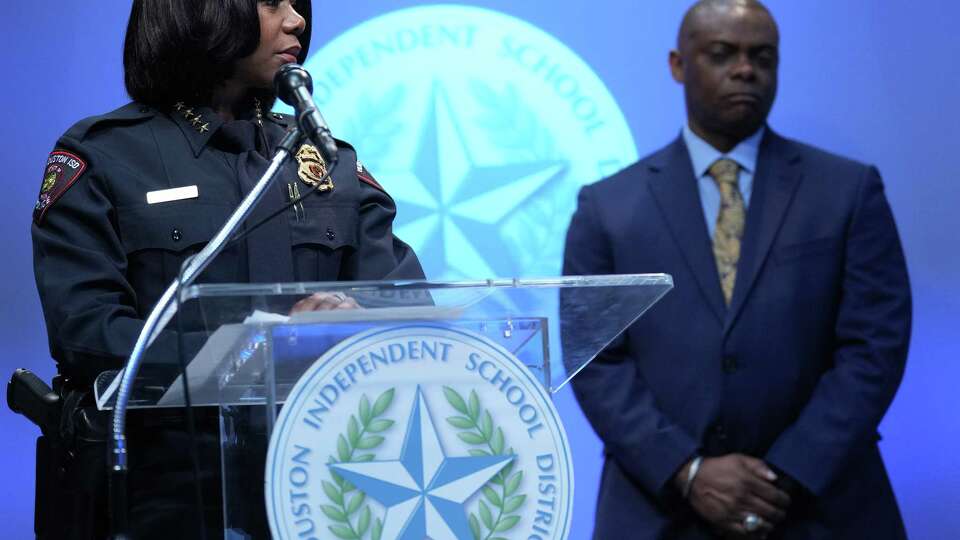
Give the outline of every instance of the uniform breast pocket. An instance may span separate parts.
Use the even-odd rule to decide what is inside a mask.
[[[203,248],[225,222],[231,211],[231,207],[201,204],[196,201],[177,201],[150,205],[141,205],[118,208],[117,212],[120,235],[128,260],[127,276],[138,293],[165,287],[176,278],[185,259]],[[238,266],[236,251],[228,249],[218,257],[202,277],[202,281],[237,281],[236,270]],[[225,269],[228,275],[220,275]]]
[[[335,281],[339,278],[344,259],[358,249],[358,232],[359,216],[358,209],[351,205],[305,206],[305,219],[291,223],[291,242],[293,249],[296,279],[300,281]]]
[[[778,247],[774,251],[774,258],[777,264],[788,264],[813,257],[822,257],[831,255],[837,253],[840,247],[840,239],[837,237],[828,237],[793,243]]]

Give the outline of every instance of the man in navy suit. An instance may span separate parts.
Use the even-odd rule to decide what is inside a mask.
[[[782,538],[899,539],[907,537],[879,451],[877,428],[898,387],[905,366],[911,323],[911,302],[907,272],[895,224],[876,169],[779,136],[765,122],[776,95],[779,36],[773,17],[762,4],[749,0],[703,0],[686,14],[669,64],[674,78],[684,86],[688,119],[679,139],[608,179],[582,189],[567,239],[563,272],[574,275],[667,272],[677,287],[574,379],[574,389],[583,410],[604,443],[606,456],[596,516],[595,538]],[[576,339],[575,329],[565,329],[564,340]]]

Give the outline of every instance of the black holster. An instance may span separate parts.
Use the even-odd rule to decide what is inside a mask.
[[[50,454],[54,457],[46,470],[55,472],[54,483],[45,487],[50,505],[49,511],[37,512],[39,523],[42,515],[42,535],[38,529],[38,540],[71,540],[105,538],[108,533],[108,523],[105,511],[106,491],[106,481],[104,473],[106,469],[109,412],[97,410],[92,398],[92,394],[88,389],[64,388],[63,407],[58,448]],[[38,483],[41,476],[38,451]]]
[[[35,533],[39,540],[83,539],[102,538],[106,536],[106,523],[99,511],[105,499],[104,471],[109,415],[96,410],[88,387],[81,387],[64,376],[55,376],[52,389],[28,370],[17,369],[7,387],[8,406],[13,411],[24,415],[40,428],[42,435],[36,440]]]
[[[41,428],[43,435],[37,440],[37,459],[35,529],[38,540],[86,540],[107,538],[110,532],[107,480],[111,412],[97,410],[89,381],[81,384],[58,376],[53,392],[31,373],[25,385],[22,379],[8,386],[8,400],[12,410],[25,415]],[[131,527],[129,538],[199,538],[198,513],[194,496],[196,486],[191,465],[189,440],[184,425],[183,410],[172,409],[141,414],[133,410],[128,417],[128,439],[131,443],[128,509]],[[217,408],[196,409],[201,469],[200,481],[204,485],[207,538],[222,536],[223,524],[220,475],[219,417]]]

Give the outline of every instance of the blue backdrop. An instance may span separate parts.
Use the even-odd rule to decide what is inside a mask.
[[[356,143],[362,158],[401,203],[398,231],[423,253],[430,277],[549,274],[558,270],[560,239],[578,187],[657,148],[675,136],[684,118],[682,91],[670,78],[665,60],[687,1],[567,0],[563,2],[490,0],[472,3],[456,17],[443,17],[436,8],[378,17],[428,2],[372,0],[328,3],[316,0],[311,68],[318,81],[317,96],[335,131]],[[960,6],[947,0],[813,0],[805,2],[769,0],[782,32],[781,88],[770,122],[781,133],[880,166],[906,249],[915,300],[915,326],[909,364],[901,390],[882,425],[882,448],[912,538],[960,538],[959,399],[952,380],[960,374],[956,336],[960,306],[960,212],[960,168],[956,164],[959,135],[960,42],[954,29]],[[0,34],[4,78],[2,140],[9,193],[0,199],[0,222],[6,230],[7,261],[0,271],[6,303],[0,316],[5,370],[25,365],[49,379],[53,372],[32,276],[29,223],[47,153],[58,136],[76,120],[123,105],[121,54],[127,3],[62,0],[44,10],[20,1],[7,6]],[[0,414],[6,478],[0,485],[0,513],[6,538],[29,538],[32,529],[34,428],[5,409]],[[590,529],[601,447],[565,392],[558,397],[579,462],[573,538],[586,538]],[[466,166],[487,175],[479,191],[464,183]],[[485,48],[485,34],[502,31],[499,48]]]

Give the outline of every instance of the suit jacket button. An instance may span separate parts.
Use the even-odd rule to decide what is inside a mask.
[[[182,238],[182,233],[180,229],[176,228],[174,228],[171,232],[171,237],[174,242],[179,242]]]
[[[333,229],[331,228],[327,228],[326,232],[326,236],[329,240],[333,241],[336,237],[336,235]]]
[[[724,372],[728,373],[732,373],[736,372],[738,367],[737,362],[735,358],[731,356],[727,356],[723,358],[723,368]]]
[[[728,438],[725,430],[722,425],[719,424],[714,427],[714,433],[716,440],[720,447],[725,449]]]
[[[705,435],[705,451],[709,456],[723,455],[728,453],[728,437],[722,424],[718,423],[709,427]]]

